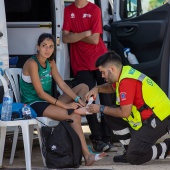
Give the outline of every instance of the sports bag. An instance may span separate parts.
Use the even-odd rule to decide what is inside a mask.
[[[82,150],[81,143],[79,137],[75,131],[74,131],[70,125],[70,122],[74,122],[71,120],[64,120],[66,121],[62,121],[55,127],[50,127],[44,126],[41,128],[42,142],[42,149],[43,155],[46,161],[46,164],[48,168],[78,168],[81,164],[82,154]]]

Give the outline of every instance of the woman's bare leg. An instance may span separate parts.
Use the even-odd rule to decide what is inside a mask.
[[[72,128],[75,130],[79,137],[81,142],[83,155],[85,159],[85,164],[89,166],[93,164],[94,161],[95,163],[94,157],[88,150],[85,138],[82,130],[81,123],[81,116],[77,114],[72,113],[71,115],[68,115],[67,110],[56,106],[54,105],[49,105],[45,110],[43,114],[43,116],[51,118],[57,120],[62,121],[60,120],[71,119],[75,122],[71,123]],[[103,155],[103,153],[99,155],[102,158],[106,156],[105,152]]]
[[[88,107],[88,106],[84,107],[83,107],[75,110],[74,112],[75,114],[84,115],[89,115],[94,113],[89,112]]]
[[[77,114],[72,113],[71,116],[70,114],[72,120],[74,120],[73,124],[72,122],[71,125],[74,130],[75,130],[79,137],[81,142],[83,155],[85,159],[85,164],[86,166],[90,166],[96,161],[95,158],[96,155],[90,153],[87,147],[87,144],[82,130],[81,123],[81,116]],[[100,159],[104,158],[107,154],[103,152],[104,153],[98,154],[98,159]]]
[[[74,93],[81,97],[84,102],[85,100],[85,96],[89,90],[88,86],[84,84],[80,84],[71,89],[75,92]],[[73,102],[73,99],[64,93],[60,96],[59,95],[59,100],[65,103],[68,103]]]

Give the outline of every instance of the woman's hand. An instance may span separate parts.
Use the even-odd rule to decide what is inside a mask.
[[[86,103],[81,99],[79,99],[78,102],[80,105],[78,106],[82,107],[85,107],[86,105]]]
[[[72,102],[73,103],[65,104],[65,107],[63,108],[68,109],[77,109],[80,105],[80,107],[82,106],[78,103]]]

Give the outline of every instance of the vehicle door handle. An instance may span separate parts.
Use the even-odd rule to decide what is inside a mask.
[[[0,37],[4,36],[3,35],[2,31],[1,33],[0,31]]]
[[[127,27],[129,28],[124,28],[124,30],[126,33],[130,33],[134,31],[136,29],[133,27]]]
[[[124,23],[122,24],[116,25],[116,33],[118,37],[124,37],[134,34],[137,30],[139,26],[136,24],[129,24],[125,23],[124,25]]]

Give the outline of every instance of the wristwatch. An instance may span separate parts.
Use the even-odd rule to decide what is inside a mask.
[[[100,107],[100,111],[99,109],[100,113],[101,113],[105,112],[104,111],[105,106],[103,105],[101,105]]]

